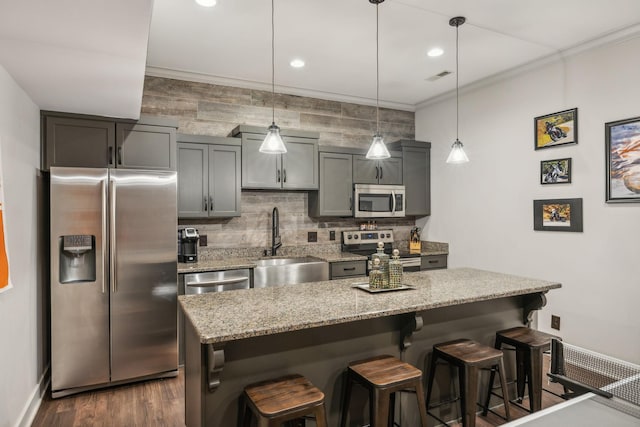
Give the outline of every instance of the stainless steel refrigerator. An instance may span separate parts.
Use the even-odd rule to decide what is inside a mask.
[[[178,358],[177,339],[177,261],[176,257],[177,197],[176,172],[83,168],[51,168],[50,172],[51,304],[51,344],[52,396],[58,397],[81,391],[134,380],[177,375]]]

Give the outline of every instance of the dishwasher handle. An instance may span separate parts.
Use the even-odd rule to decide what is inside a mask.
[[[199,282],[195,281],[187,282],[185,286],[196,287],[210,287],[238,283],[246,281],[249,282],[249,277],[237,277],[235,278],[224,279],[209,281]]]

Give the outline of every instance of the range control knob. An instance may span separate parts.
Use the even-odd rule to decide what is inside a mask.
[[[354,239],[356,239],[356,240],[360,237],[357,235],[358,234],[354,235]]]
[[[350,233],[348,236],[347,234],[347,239],[351,240],[352,239],[352,235]]]

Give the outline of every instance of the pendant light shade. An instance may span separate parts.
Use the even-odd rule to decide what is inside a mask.
[[[379,28],[378,7],[380,3],[384,2],[384,0],[369,0],[369,2],[376,5],[376,132],[373,137],[371,145],[366,155],[366,159],[374,159],[376,160],[389,158],[390,154],[384,142],[379,129]]]
[[[458,136],[459,126],[459,71],[458,73],[459,65],[459,41],[458,32],[459,26],[465,23],[466,19],[460,16],[452,18],[449,22],[450,25],[456,27],[456,139],[452,146],[451,151],[446,161],[448,163],[455,164],[466,163],[470,161],[464,150],[462,142],[461,143]]]
[[[272,11],[271,18],[271,23],[272,41],[271,45],[272,61],[272,123],[264,140],[259,149],[260,152],[264,153],[279,154],[286,153],[287,150],[280,134],[280,128],[275,123],[275,60],[274,33],[275,35],[274,26],[274,0],[272,0],[271,11]]]

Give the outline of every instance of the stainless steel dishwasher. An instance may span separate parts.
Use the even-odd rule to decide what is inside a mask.
[[[178,287],[178,295],[190,295],[250,288],[252,281],[251,269],[240,269],[238,270],[232,270],[211,272],[179,274]],[[178,306],[178,331],[179,353],[179,365],[184,367],[184,314]]]
[[[187,295],[226,291],[240,289],[246,289],[250,288],[250,269],[241,269],[239,270],[231,270],[186,274],[185,277],[185,294]]]

